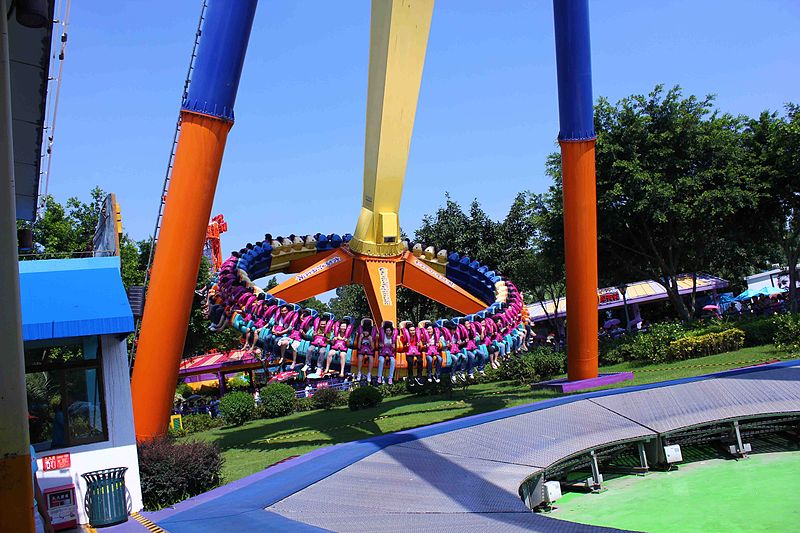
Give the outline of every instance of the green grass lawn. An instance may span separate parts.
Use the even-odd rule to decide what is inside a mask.
[[[352,412],[345,406],[328,411],[313,411],[293,414],[283,418],[255,420],[235,428],[220,428],[192,435],[184,438],[214,442],[220,447],[225,458],[223,471],[224,481],[229,482],[257,472],[274,463],[291,456],[304,454],[322,446],[361,439],[551,398],[558,395],[548,391],[532,391],[529,386],[520,386],[506,381],[473,385],[465,391],[455,389],[450,397],[403,395],[389,398],[376,408]],[[791,359],[789,354],[777,351],[771,346],[763,346],[686,361],[658,365],[634,363],[625,363],[601,368],[601,372],[634,371],[636,380],[611,386],[610,388],[643,384],[709,373],[777,359]]]

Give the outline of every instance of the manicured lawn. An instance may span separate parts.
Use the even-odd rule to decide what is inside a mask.
[[[557,396],[552,392],[533,391],[527,386],[518,386],[507,381],[472,385],[466,391],[455,389],[451,397],[403,395],[387,399],[376,408],[352,412],[345,406],[328,411],[316,411],[297,413],[278,419],[255,420],[236,428],[219,428],[184,438],[215,442],[222,450],[226,461],[223,472],[225,482],[229,482],[257,472],[274,463],[291,456],[304,454],[322,446],[360,439],[542,400]],[[649,383],[715,372],[777,359],[791,359],[791,354],[776,351],[773,346],[763,346],[681,362],[656,365],[626,363],[601,368],[601,372],[634,371],[635,381],[612,386],[617,387]]]

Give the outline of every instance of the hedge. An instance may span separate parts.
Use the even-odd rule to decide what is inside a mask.
[[[710,333],[698,336],[687,336],[671,342],[668,348],[665,352],[665,361],[670,361],[683,360],[697,358],[741,349],[745,340],[745,334],[742,330],[733,328],[717,333]]]
[[[144,507],[150,511],[162,508],[207,491],[221,484],[221,471],[224,460],[217,445],[203,442],[193,442],[179,443],[167,438],[159,438],[138,445],[138,454],[141,485]]]

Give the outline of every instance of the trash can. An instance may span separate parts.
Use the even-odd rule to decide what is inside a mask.
[[[103,527],[117,524],[127,521],[128,517],[126,501],[126,494],[124,478],[127,467],[119,467],[90,472],[81,474],[87,484],[87,489],[84,503],[89,522],[92,527]]]

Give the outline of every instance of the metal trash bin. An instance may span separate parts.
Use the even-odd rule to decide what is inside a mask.
[[[91,527],[103,527],[117,524],[127,521],[128,517],[124,476],[127,470],[126,466],[89,472],[81,475],[87,483],[87,489],[84,501],[85,509]]]

